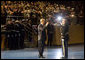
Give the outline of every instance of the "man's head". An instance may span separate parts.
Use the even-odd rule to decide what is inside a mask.
[[[31,20],[28,21],[31,25],[32,21]]]
[[[45,19],[41,18],[43,19],[40,19],[40,24],[43,24],[44,26],[45,22]]]
[[[12,22],[13,21],[9,19],[7,22],[7,24],[11,24]]]
[[[14,22],[18,23],[17,22],[19,23],[21,21],[17,20]]]
[[[64,17],[62,20],[62,21],[63,26],[66,22],[66,19]]]

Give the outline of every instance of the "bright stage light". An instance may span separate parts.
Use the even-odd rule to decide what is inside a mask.
[[[63,17],[59,16],[57,18],[59,21],[63,19],[61,18]]]

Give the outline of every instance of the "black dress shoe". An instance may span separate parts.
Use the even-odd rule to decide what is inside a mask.
[[[39,58],[45,58],[45,57],[41,55],[41,57],[39,54]]]
[[[61,57],[61,59],[67,59],[67,57]]]
[[[41,55],[37,55],[39,56],[40,59],[41,57]]]
[[[43,56],[41,56],[41,58],[46,58]]]

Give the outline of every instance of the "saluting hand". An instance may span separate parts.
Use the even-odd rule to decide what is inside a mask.
[[[49,23],[48,21],[46,24],[46,27]]]

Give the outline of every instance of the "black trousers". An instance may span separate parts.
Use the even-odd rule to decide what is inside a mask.
[[[64,39],[62,41],[62,48],[63,56],[67,58],[68,58],[68,40]]]
[[[22,30],[20,33],[20,43],[19,41],[20,45],[19,43],[20,48],[24,48],[24,40],[25,34]]]
[[[39,40],[38,43],[38,48],[40,57],[41,56],[43,56],[44,49],[45,41],[43,40]]]
[[[48,34],[48,46],[52,46],[53,38],[53,34]]]
[[[15,44],[16,46],[16,42],[15,39],[16,41],[15,36],[15,31],[10,32],[13,33],[11,35],[11,39],[12,49],[16,49]]]
[[[20,39],[20,35],[19,37],[20,33],[21,32],[17,31],[15,33],[15,48],[18,49],[19,49],[20,40],[19,42]]]
[[[8,42],[7,45],[8,43],[8,48],[11,49],[13,49],[13,45],[12,42],[13,44],[12,33],[11,31],[7,31],[6,36],[6,42]]]

